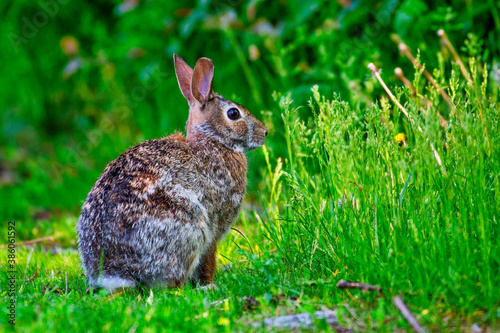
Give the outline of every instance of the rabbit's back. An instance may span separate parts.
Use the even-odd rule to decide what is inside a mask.
[[[127,280],[133,285],[137,282],[149,284],[160,283],[179,285],[189,277],[203,252],[229,229],[236,215],[246,188],[246,177],[237,177],[243,168],[246,176],[246,159],[244,154],[223,149],[215,142],[203,141],[191,146],[179,133],[166,138],[147,141],[126,151],[108,165],[90,192],[83,206],[78,226],[80,252],[91,283],[103,285],[107,282],[97,281],[99,275],[115,282],[114,277]]]

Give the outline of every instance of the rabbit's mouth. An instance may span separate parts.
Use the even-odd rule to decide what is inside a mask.
[[[265,132],[260,135],[254,135],[252,139],[247,146],[246,149],[248,151],[261,147],[265,142],[266,137],[267,133],[267,130],[265,130]]]

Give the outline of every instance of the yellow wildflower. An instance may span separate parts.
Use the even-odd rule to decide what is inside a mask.
[[[401,146],[406,145],[407,143],[407,139],[405,134],[403,133],[398,133],[395,137],[395,141]]]

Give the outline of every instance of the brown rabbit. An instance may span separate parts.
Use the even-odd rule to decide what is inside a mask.
[[[205,284],[212,283],[215,269],[217,243],[230,229],[239,211],[247,186],[247,160],[244,152],[262,146],[268,133],[266,127],[241,105],[225,99],[212,91],[214,68],[213,62],[207,58],[199,58],[193,71],[179,56],[174,55],[175,70],[180,88],[189,105],[189,115],[186,127],[186,138],[177,133],[165,138],[146,141],[127,150],[107,166],[86,198],[77,226],[80,253],[87,276],[91,285],[111,290],[124,287],[161,285],[180,287],[189,279],[196,283]]]

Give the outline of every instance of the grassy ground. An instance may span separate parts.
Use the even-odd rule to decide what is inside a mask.
[[[66,243],[65,247],[39,245],[30,250],[17,246],[16,327],[17,331],[251,331],[263,328],[251,326],[267,317],[335,308],[341,325],[354,330],[405,331],[410,327],[392,303],[392,296],[401,295],[417,318],[430,331],[472,331],[475,326],[491,332],[500,328],[500,243],[500,108],[498,104],[499,87],[473,59],[468,67],[470,78],[460,75],[456,65],[450,75],[434,73],[434,78],[445,87],[453,106],[446,115],[447,123],[442,127],[437,111],[444,110],[437,89],[421,82],[421,71],[417,71],[413,85],[426,89],[415,97],[408,88],[395,90],[415,123],[410,122],[385,98],[366,111],[353,108],[336,96],[329,101],[314,88],[309,106],[315,115],[312,121],[304,122],[290,106],[290,97],[280,97],[285,133],[276,133],[269,140],[284,140],[289,148],[286,161],[276,157],[272,149],[264,147],[262,152],[267,163],[262,203],[257,213],[245,206],[234,230],[221,245],[216,279],[217,289],[204,290],[189,286],[181,290],[130,290],[113,297],[104,292],[89,293],[77,253],[72,246],[76,216],[60,217],[54,224],[66,226],[67,235],[54,237]],[[336,283],[341,279],[381,285],[382,293],[337,289]],[[9,302],[7,272],[2,268],[1,288],[4,305]],[[337,329],[318,319],[314,328],[325,331]],[[11,328],[6,315],[0,316],[0,330]],[[1,255],[2,267],[6,267],[7,255]],[[424,107],[427,98],[431,106]]]
[[[15,330],[23,332],[54,331],[123,331],[127,332],[156,331],[253,331],[261,329],[253,327],[252,323],[259,323],[266,317],[313,311],[327,307],[338,307],[338,315],[343,325],[354,328],[378,326],[371,313],[360,308],[374,303],[374,298],[369,295],[351,295],[356,303],[341,305],[346,294],[335,287],[335,280],[315,279],[308,280],[304,279],[294,280],[279,272],[279,257],[272,254],[270,243],[264,241],[265,237],[242,215],[242,223],[221,244],[216,282],[217,289],[197,289],[189,285],[182,290],[148,289],[130,290],[112,297],[105,291],[90,292],[76,250],[42,246],[29,249],[19,245],[17,249],[16,323]],[[373,309],[373,315],[392,323],[387,327],[406,326],[400,318],[385,313],[385,308],[380,305]],[[2,269],[2,297],[8,305],[8,290],[7,275]],[[12,328],[5,315],[0,318],[0,331]],[[258,244],[255,239],[247,239],[243,229],[264,242]],[[317,321],[317,327],[328,331],[329,327],[325,322]],[[251,297],[253,302],[245,301],[245,297]]]
[[[18,250],[17,276],[16,331],[27,332],[86,331],[122,332],[179,331],[259,331],[263,328],[253,327],[251,323],[260,323],[264,318],[320,310],[327,307],[336,309],[341,327],[348,327],[356,331],[406,331],[410,327],[391,304],[390,295],[366,294],[358,291],[346,292],[335,287],[339,276],[299,278],[280,271],[280,259],[251,241],[254,249],[244,245],[248,242],[237,232],[233,232],[229,239],[224,241],[216,278],[218,290],[201,290],[188,286],[183,290],[130,290],[116,296],[111,296],[105,292],[90,293],[80,265],[78,254],[75,250]],[[443,308],[444,302],[425,308],[409,306],[425,325],[435,331],[452,331],[469,329],[474,322],[484,322],[485,313],[481,310],[465,315],[456,310]],[[332,328],[319,319],[315,324],[316,329],[332,332]],[[12,329],[5,316],[0,319],[0,330],[4,331]],[[4,276],[2,276],[2,291],[7,289]],[[258,304],[244,299],[251,296]],[[231,257],[234,261],[230,263],[223,257]],[[5,291],[1,297],[7,299]]]
[[[344,326],[355,328],[376,326],[386,321],[385,329],[391,331],[397,327],[408,326],[388,306],[387,300],[377,302],[374,297],[363,295],[348,295],[335,289],[334,280],[290,280],[280,276],[275,259],[264,256],[256,258],[249,255],[247,262],[233,263],[231,267],[224,266],[217,273],[218,290],[199,290],[188,286],[183,290],[131,290],[117,296],[110,296],[104,292],[92,294],[86,292],[86,284],[77,253],[72,250],[55,254],[48,251],[23,251],[19,252],[16,330],[21,332],[94,331],[114,332],[169,331],[244,331],[261,330],[252,328],[251,323],[261,321],[264,317],[314,311],[326,307],[335,307]],[[2,332],[10,328],[4,314],[0,321]],[[260,305],[244,301],[244,297],[253,297]],[[316,327],[328,330],[328,325],[319,321]],[[354,302],[341,303],[347,295]],[[2,276],[2,290],[6,290],[4,280]],[[30,256],[30,266],[25,269]]]

